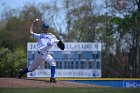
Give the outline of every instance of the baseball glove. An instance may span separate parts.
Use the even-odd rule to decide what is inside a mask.
[[[65,48],[65,47],[64,43],[60,40],[57,44],[58,47],[62,50],[66,49]]]

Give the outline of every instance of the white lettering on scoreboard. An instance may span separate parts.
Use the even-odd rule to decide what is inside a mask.
[[[79,43],[65,42],[65,51],[101,51],[101,43]],[[29,42],[27,45],[27,50],[30,51],[36,51],[37,43],[33,43]],[[50,50],[51,51],[61,51],[57,46],[53,46]]]

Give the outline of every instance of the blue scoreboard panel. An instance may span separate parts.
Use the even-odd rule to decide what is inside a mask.
[[[88,78],[101,77],[101,43],[78,43],[66,42],[65,45],[65,49],[64,51],[60,50],[57,46],[53,46],[50,50],[49,53],[53,56],[56,61],[56,72],[55,77],[66,77],[71,78],[73,77],[80,78],[84,77]],[[38,68],[38,69],[34,71],[27,74],[27,77],[50,77],[51,72],[50,71],[50,65],[46,62],[42,62]],[[29,42],[27,45],[27,64],[28,66],[33,62],[34,54],[36,50],[37,43]]]

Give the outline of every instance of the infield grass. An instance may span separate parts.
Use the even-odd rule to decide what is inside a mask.
[[[21,88],[23,89],[19,88],[0,88],[0,93],[138,93],[140,92],[140,88],[33,88],[35,89],[31,88]]]

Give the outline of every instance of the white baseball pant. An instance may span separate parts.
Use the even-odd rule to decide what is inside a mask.
[[[53,57],[49,54],[48,53],[42,54],[40,52],[40,54],[37,52],[35,52],[35,54],[33,62],[28,68],[28,71],[31,72],[37,69],[37,67],[42,63],[40,62],[44,61],[50,64],[50,66],[56,66],[56,62]]]

